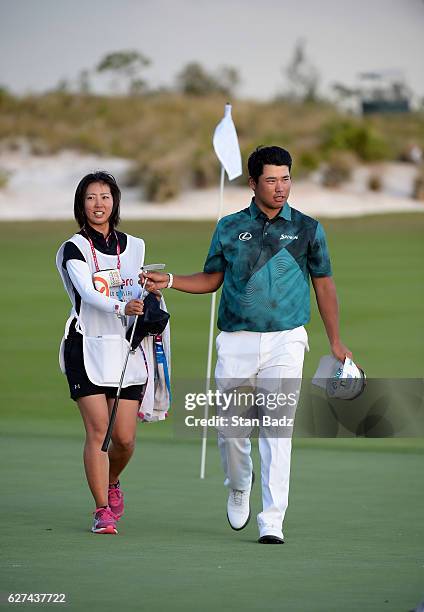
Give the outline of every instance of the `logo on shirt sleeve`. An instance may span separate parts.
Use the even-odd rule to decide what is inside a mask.
[[[249,232],[243,232],[239,234],[239,240],[243,241],[247,241],[251,239],[252,238],[252,234]]]

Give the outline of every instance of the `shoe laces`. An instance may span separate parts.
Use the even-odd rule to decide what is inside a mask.
[[[122,499],[123,495],[120,489],[118,488],[109,488],[108,495],[109,493],[109,498],[113,500],[111,501],[119,501]]]
[[[240,506],[243,504],[243,496],[245,492],[245,491],[240,490],[232,489],[232,493],[234,504]]]
[[[116,517],[115,514],[111,511],[110,507],[106,507],[108,508],[104,508],[96,509],[93,513],[96,519],[100,519],[104,520],[105,519],[110,518],[116,521]]]

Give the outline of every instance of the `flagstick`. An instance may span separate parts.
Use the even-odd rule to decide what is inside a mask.
[[[220,187],[220,203],[218,215],[217,223],[219,222],[222,216],[223,210],[223,204],[224,186],[225,174],[225,170],[223,166],[221,166]]]
[[[213,292],[211,300],[210,320],[207,364],[206,383],[206,392],[207,398],[210,387],[213,345],[215,322],[216,298],[216,292]],[[206,457],[207,437],[208,429],[206,424],[203,428],[201,456],[200,476],[201,480],[205,478]],[[221,219],[223,211],[223,198],[225,174],[225,170],[223,166],[221,166],[220,189],[220,203],[217,222]],[[209,410],[209,401],[207,400],[205,405],[204,418],[207,419]]]

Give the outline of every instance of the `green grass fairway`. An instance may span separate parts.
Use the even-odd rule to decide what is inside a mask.
[[[124,478],[128,511],[121,521],[119,537],[89,534],[91,501],[85,485],[80,462],[81,441],[74,437],[10,437],[2,440],[1,462],[10,466],[2,477],[3,497],[1,592],[65,592],[72,610],[141,610],[151,612],[168,610],[223,610],[352,611],[408,611],[424,597],[424,573],[422,508],[424,501],[422,482],[423,455],[382,452],[301,448],[294,452],[291,500],[285,527],[285,546],[261,546],[256,543],[257,532],[254,518],[244,531],[237,533],[230,529],[225,518],[225,493],[216,448],[209,446],[207,480],[198,479],[198,446],[194,444],[146,441],[140,435],[138,451]],[[260,510],[259,486],[252,493],[254,514]]]
[[[3,298],[0,305],[0,333],[2,338],[0,461],[2,514],[0,548],[0,602],[5,593],[66,592],[70,610],[233,611],[407,612],[424,599],[424,565],[423,490],[424,441],[420,439],[295,439],[290,506],[285,524],[286,545],[274,547],[256,545],[257,532],[254,517],[260,509],[259,478],[253,493],[253,520],[246,530],[237,534],[228,527],[225,515],[226,494],[214,440],[208,446],[207,480],[198,480],[200,445],[194,441],[174,439],[172,422],[140,426],[136,455],[123,477],[128,507],[117,537],[102,537],[89,534],[93,506],[84,478],[82,464],[83,427],[74,403],[68,398],[67,385],[58,368],[57,352],[69,306],[54,264],[56,249],[74,231],[74,223],[0,223],[0,240],[8,259],[3,269]],[[370,377],[421,378],[424,352],[423,302],[424,214],[369,217],[345,220],[324,220],[341,304],[342,336]],[[173,380],[199,379],[205,375],[210,296],[192,296],[171,291],[165,295],[172,315]],[[188,273],[202,269],[213,227],[212,223],[123,223],[123,230],[145,237],[148,263],[163,261],[171,272]],[[315,305],[308,329],[311,350],[305,361],[305,376],[313,374],[320,356],[329,351]],[[259,474],[257,450],[253,458]]]

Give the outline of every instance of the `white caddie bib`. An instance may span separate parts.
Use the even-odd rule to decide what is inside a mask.
[[[83,334],[83,349],[84,363],[88,377],[95,385],[102,386],[118,387],[129,345],[125,337],[126,331],[134,321],[134,317],[126,317],[126,325],[115,313],[106,313],[90,305],[82,299],[79,314],[75,311],[75,297],[72,284],[66,271],[62,267],[64,243],[59,249],[56,259],[57,266],[67,292],[73,305],[65,330],[65,334],[62,340],[59,358],[62,371],[65,372],[63,354],[64,340],[67,336],[70,323],[73,318],[77,318],[77,329]],[[127,235],[127,245],[125,251],[120,254],[120,272],[123,284],[119,286],[110,287],[109,296],[126,302],[140,297],[141,288],[138,281],[139,271],[144,262],[145,245],[143,240]],[[147,379],[147,373],[144,356],[140,347],[134,353],[130,353],[122,387],[144,384]],[[75,234],[67,242],[71,241],[79,248],[89,267],[92,275],[96,273],[96,267],[89,242],[81,234]],[[96,250],[95,252],[99,270],[116,269],[117,255],[106,255]]]

